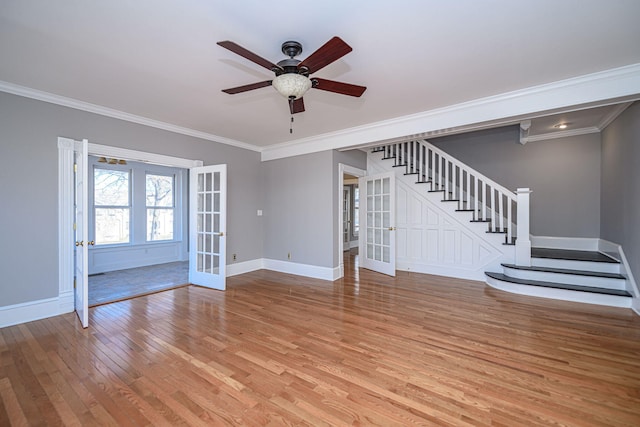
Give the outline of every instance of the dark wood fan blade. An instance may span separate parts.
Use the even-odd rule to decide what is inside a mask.
[[[228,94],[235,94],[244,92],[264,87],[269,86],[271,86],[272,82],[271,80],[266,80],[268,81],[259,82],[242,86],[227,89],[221,90],[224,92]]]
[[[351,47],[338,37],[334,37],[318,49],[298,65],[298,69],[304,69],[308,70],[309,74],[316,72],[350,52],[353,51]]]
[[[291,114],[294,114],[298,113],[306,111],[305,110],[303,99],[304,98],[300,98],[289,102],[290,110]]]
[[[318,78],[313,78],[313,87],[317,89],[333,92],[337,93],[356,97],[360,97],[364,92],[368,88],[361,86],[345,83],[329,80]]]
[[[229,41],[221,41],[216,43],[217,44],[261,66],[270,70],[277,69],[281,69],[279,66],[255,54],[233,42]]]

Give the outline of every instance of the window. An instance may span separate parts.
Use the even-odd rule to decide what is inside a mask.
[[[95,168],[94,173],[95,241],[96,245],[129,243],[130,239],[130,171],[124,171]]]
[[[174,209],[175,205],[174,198],[174,176],[146,174],[146,199],[147,219],[146,223],[147,237],[147,241],[172,240],[174,231]]]

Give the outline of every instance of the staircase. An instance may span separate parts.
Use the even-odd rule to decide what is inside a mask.
[[[627,289],[627,278],[620,273],[621,265],[619,261],[599,252],[541,248],[532,248],[531,259],[531,266],[518,266],[508,263],[502,263],[503,273],[486,272],[487,283],[496,288],[514,293],[579,302],[619,307],[631,307],[632,295]]]
[[[486,268],[498,271],[484,271],[486,283],[493,287],[510,292],[528,295],[572,301],[620,307],[631,307],[633,296],[629,291],[630,283],[621,272],[621,263],[607,255],[597,252],[539,248],[531,248],[529,237],[529,208],[528,189],[520,189],[517,194],[503,187],[434,146],[425,141],[410,141],[385,145],[374,148],[370,156],[380,156],[384,162],[392,162],[392,168],[398,168],[405,182],[413,177],[414,189],[428,197],[440,195],[439,201],[447,205],[453,205],[456,209],[448,209],[462,221],[470,221],[470,229],[484,223],[487,243],[494,241],[492,236],[502,236],[502,245],[515,247],[515,254],[505,251],[499,263],[487,264]]]

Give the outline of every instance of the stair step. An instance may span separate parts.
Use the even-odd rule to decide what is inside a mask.
[[[625,297],[633,297],[630,293],[625,290],[612,289],[588,286],[577,285],[543,281],[519,279],[508,276],[502,273],[484,272],[487,276],[497,280],[521,285],[534,286],[558,289],[591,293],[598,294]]]
[[[418,172],[407,172],[409,173],[404,173],[405,176],[412,175],[416,175],[420,173]]]
[[[531,256],[538,258],[556,259],[580,261],[611,263],[619,264],[619,261],[609,256],[599,252],[593,251],[585,251],[561,249],[542,248],[538,247],[531,247]]]
[[[517,266],[513,264],[502,263],[501,265],[504,267],[521,270],[533,271],[540,272],[544,272],[575,275],[596,277],[617,279],[621,279],[626,280],[626,277],[621,274],[617,273],[596,272],[592,271],[578,270],[532,266],[531,267],[525,266]]]
[[[593,271],[533,266],[518,266],[513,264],[503,263],[504,274],[512,278],[516,278],[528,280],[536,280],[578,285],[598,287],[623,290],[626,289],[626,277],[618,273],[612,273]]]
[[[423,184],[432,183],[432,181],[430,180],[426,180],[428,181],[416,181],[415,184]]]
[[[620,273],[620,262],[609,256],[595,251],[583,251],[559,249],[554,249],[534,247],[531,251],[531,264],[537,267],[560,268],[578,270],[614,273]]]

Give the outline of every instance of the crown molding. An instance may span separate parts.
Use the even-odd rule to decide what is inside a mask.
[[[275,145],[263,148],[261,157],[264,161],[333,149],[343,149],[347,147],[363,146],[379,141],[413,138],[418,139],[449,129],[465,128],[469,130],[484,127],[485,123],[525,117],[547,111],[592,103],[598,103],[617,98],[631,97],[640,94],[640,63],[626,66],[514,91],[388,120]]]
[[[610,113],[606,115],[598,125],[598,128],[602,131],[630,106],[634,102],[628,102],[626,103],[618,104]]]
[[[160,121],[128,113],[118,110],[46,92],[26,87],[3,81],[0,81],[0,91],[20,96],[50,103],[108,117],[122,120],[192,137],[224,144],[248,150],[260,152],[263,149],[254,145],[192,129],[183,127]]]
[[[605,101],[620,98],[624,100],[637,99],[640,93],[640,63],[505,93],[418,113],[333,132],[264,147],[260,147],[235,140],[167,123],[58,95],[6,82],[0,81],[0,91],[164,130],[184,135],[262,153],[260,158],[264,161],[334,149],[340,150],[365,146],[385,141],[419,139],[437,135],[443,135],[456,130],[472,131],[487,128],[489,124],[517,122],[521,119],[554,110],[589,104],[596,106]],[[628,104],[621,104],[620,108],[605,118],[598,128],[602,129],[622,113]],[[562,137],[557,133],[545,139]]]
[[[595,133],[599,133],[601,130],[599,127],[593,126],[591,127],[581,128],[562,131],[553,132],[529,136],[522,138],[522,143],[556,139],[582,135]]]

